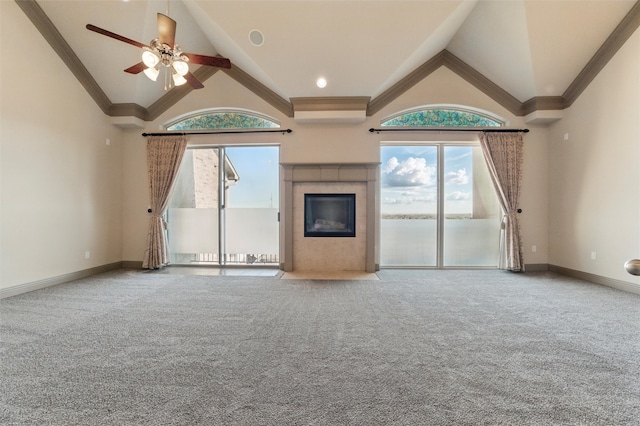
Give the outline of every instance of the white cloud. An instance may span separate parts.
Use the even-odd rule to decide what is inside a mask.
[[[399,163],[396,157],[392,157],[392,158],[388,160],[383,171],[383,174],[386,174],[390,173],[397,167]]]
[[[468,200],[470,199],[470,195],[468,192],[454,191],[453,193],[447,194],[446,199],[450,201],[461,201]]]
[[[466,172],[466,169],[463,168],[458,170],[457,172],[451,172],[446,174],[445,178],[445,182],[458,185],[463,185],[469,183],[469,178]]]
[[[425,158],[415,158],[411,157],[401,162],[395,157],[391,157],[385,165],[383,172],[383,183],[388,186],[395,187],[412,187],[430,185],[435,184],[435,167],[427,166]]]

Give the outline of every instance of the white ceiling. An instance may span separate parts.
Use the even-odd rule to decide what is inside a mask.
[[[135,103],[145,108],[164,95],[162,82],[150,82],[143,74],[133,76],[122,71],[140,61],[140,48],[88,31],[85,26],[89,23],[146,44],[157,36],[156,12],[167,13],[177,22],[176,42],[187,52],[223,56],[285,99],[297,97],[369,96],[374,98],[445,48],[522,102],[538,96],[561,96],[602,44],[633,6],[635,0],[343,0],[182,0],[71,0],[42,1],[38,3],[108,97],[112,103]],[[264,44],[258,48],[249,42],[250,30],[260,30],[264,36]],[[323,90],[316,87],[315,80],[322,75],[329,83]]]

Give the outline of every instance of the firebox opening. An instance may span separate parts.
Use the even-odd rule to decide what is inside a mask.
[[[304,237],[355,237],[355,227],[356,223],[355,208],[355,194],[304,194],[304,201],[305,226],[304,233]]]

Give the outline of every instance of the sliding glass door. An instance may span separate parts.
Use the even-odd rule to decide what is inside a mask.
[[[439,144],[419,145],[389,145],[381,147],[381,228],[381,266],[416,267],[496,267],[498,263],[501,212],[479,145]]]
[[[437,164],[438,150],[436,146],[382,146],[381,151],[382,164],[381,169],[382,180],[381,199],[381,266],[424,266],[435,267],[438,263],[437,243],[438,225],[438,217]]]
[[[250,264],[259,265],[279,263],[278,258],[279,225],[278,218],[279,196],[279,168],[278,147],[226,147],[225,152],[229,162],[238,178],[225,193],[223,208],[224,225],[223,251],[226,255],[224,264]]]
[[[278,148],[271,146],[257,147],[205,147],[189,148],[185,154],[171,198],[167,214],[170,260],[172,264],[255,265],[278,264],[279,243],[278,208],[279,203],[278,192],[279,173]]]

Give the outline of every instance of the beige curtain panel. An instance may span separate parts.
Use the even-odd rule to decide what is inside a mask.
[[[143,268],[150,269],[155,269],[168,264],[168,249],[166,235],[166,223],[164,219],[164,214],[166,210],[170,193],[187,145],[187,136],[152,136],[147,138],[147,160],[150,196],[151,216],[148,233],[147,246],[143,260]]]
[[[485,159],[504,214],[502,226],[503,230],[501,244],[504,250],[501,254],[500,268],[513,271],[524,271],[523,254],[520,231],[520,226],[517,212],[518,208],[522,176],[523,152],[523,138],[521,133],[495,132],[483,132],[480,139],[483,154]]]

